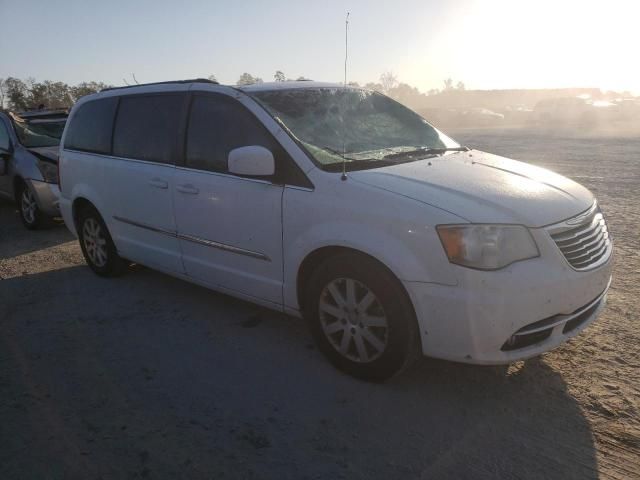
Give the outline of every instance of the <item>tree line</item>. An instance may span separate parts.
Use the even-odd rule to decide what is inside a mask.
[[[102,82],[82,82],[76,85],[69,85],[63,82],[46,80],[39,83],[32,78],[24,80],[12,77],[0,78],[0,107],[5,107],[11,110],[20,111],[42,108],[54,109],[63,108],[70,108],[80,97],[97,92],[110,86]]]
[[[69,108],[81,97],[112,86],[102,82],[91,81],[70,85],[63,82],[47,80],[39,82],[32,78],[23,79],[10,77],[0,79],[0,107],[15,111],[21,111],[44,108],[50,109]],[[378,82],[371,82],[361,85],[365,88],[383,93],[403,103],[410,105],[417,104],[428,95],[434,95],[443,92],[461,91],[465,89],[464,83],[460,82],[454,83],[451,78],[444,80],[443,88],[429,90],[426,94],[421,92],[415,87],[399,81],[396,75],[391,72],[385,72],[380,77]],[[237,80],[236,85],[248,85],[264,82],[261,78],[245,72]],[[283,71],[277,70],[272,77],[275,82],[300,81],[311,80],[301,75],[294,79],[286,76]],[[216,75],[210,75],[208,79],[216,82]],[[361,86],[356,82],[349,82],[350,86]]]

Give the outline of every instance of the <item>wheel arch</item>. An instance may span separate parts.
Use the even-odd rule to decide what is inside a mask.
[[[296,297],[300,311],[304,313],[305,307],[305,291],[309,280],[314,271],[328,259],[339,254],[350,253],[373,262],[383,268],[396,280],[406,296],[414,311],[414,315],[416,314],[411,297],[399,277],[390,267],[376,257],[361,250],[355,248],[336,245],[328,245],[316,249],[307,254],[298,268],[296,279]]]
[[[18,203],[21,201],[18,197],[21,188],[27,185],[26,181],[19,175],[15,175],[12,181],[13,193],[14,200]]]
[[[78,225],[79,215],[81,211],[88,207],[93,208],[97,210],[96,206],[88,199],[82,196],[79,196],[73,200],[72,207],[72,216],[74,224],[77,230]]]

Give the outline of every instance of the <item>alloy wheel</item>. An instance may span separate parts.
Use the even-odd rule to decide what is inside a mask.
[[[323,332],[333,347],[343,356],[355,362],[364,363],[372,362],[383,354],[387,347],[388,339],[389,323],[381,303],[372,290],[359,281],[349,278],[338,278],[327,284],[321,292],[319,304],[319,315]]]
[[[89,258],[94,265],[100,268],[105,266],[108,258],[107,249],[107,240],[100,224],[96,219],[89,217],[84,221],[83,228],[83,241],[86,253]]]
[[[27,186],[23,190],[21,197],[21,209],[24,220],[29,224],[33,224],[36,220],[37,204],[35,197],[31,190]]]

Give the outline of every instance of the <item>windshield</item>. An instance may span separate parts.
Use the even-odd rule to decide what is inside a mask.
[[[310,88],[255,92],[251,93],[275,118],[285,125],[290,132],[308,151],[322,168],[346,160],[347,164],[360,162],[368,168],[374,168],[387,163],[390,154],[419,149],[435,149],[458,148],[458,144],[427,123],[423,118],[397,102],[381,94],[356,88]],[[415,155],[407,158],[411,160],[421,159]]]
[[[28,148],[33,148],[55,146],[59,145],[66,121],[64,120],[59,121],[37,122],[38,123],[19,121],[14,119],[14,124],[17,135],[21,144]]]

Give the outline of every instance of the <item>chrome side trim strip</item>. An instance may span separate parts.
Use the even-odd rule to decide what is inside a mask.
[[[178,237],[177,232],[170,230],[168,230],[157,227],[152,226],[148,224],[137,222],[121,217],[117,216],[113,216],[114,219],[123,223],[138,227],[159,233],[169,236],[174,237]]]
[[[261,253],[226,244],[205,239],[189,235],[177,234],[178,238],[214,248],[215,248],[255,258],[270,262],[271,260],[269,257]]]
[[[152,231],[176,238],[218,249],[270,262],[272,260],[265,254],[222,243],[213,241],[190,235],[180,234],[175,231],[168,230],[152,226],[147,224],[134,221],[118,216],[113,216],[114,219],[123,223]]]

